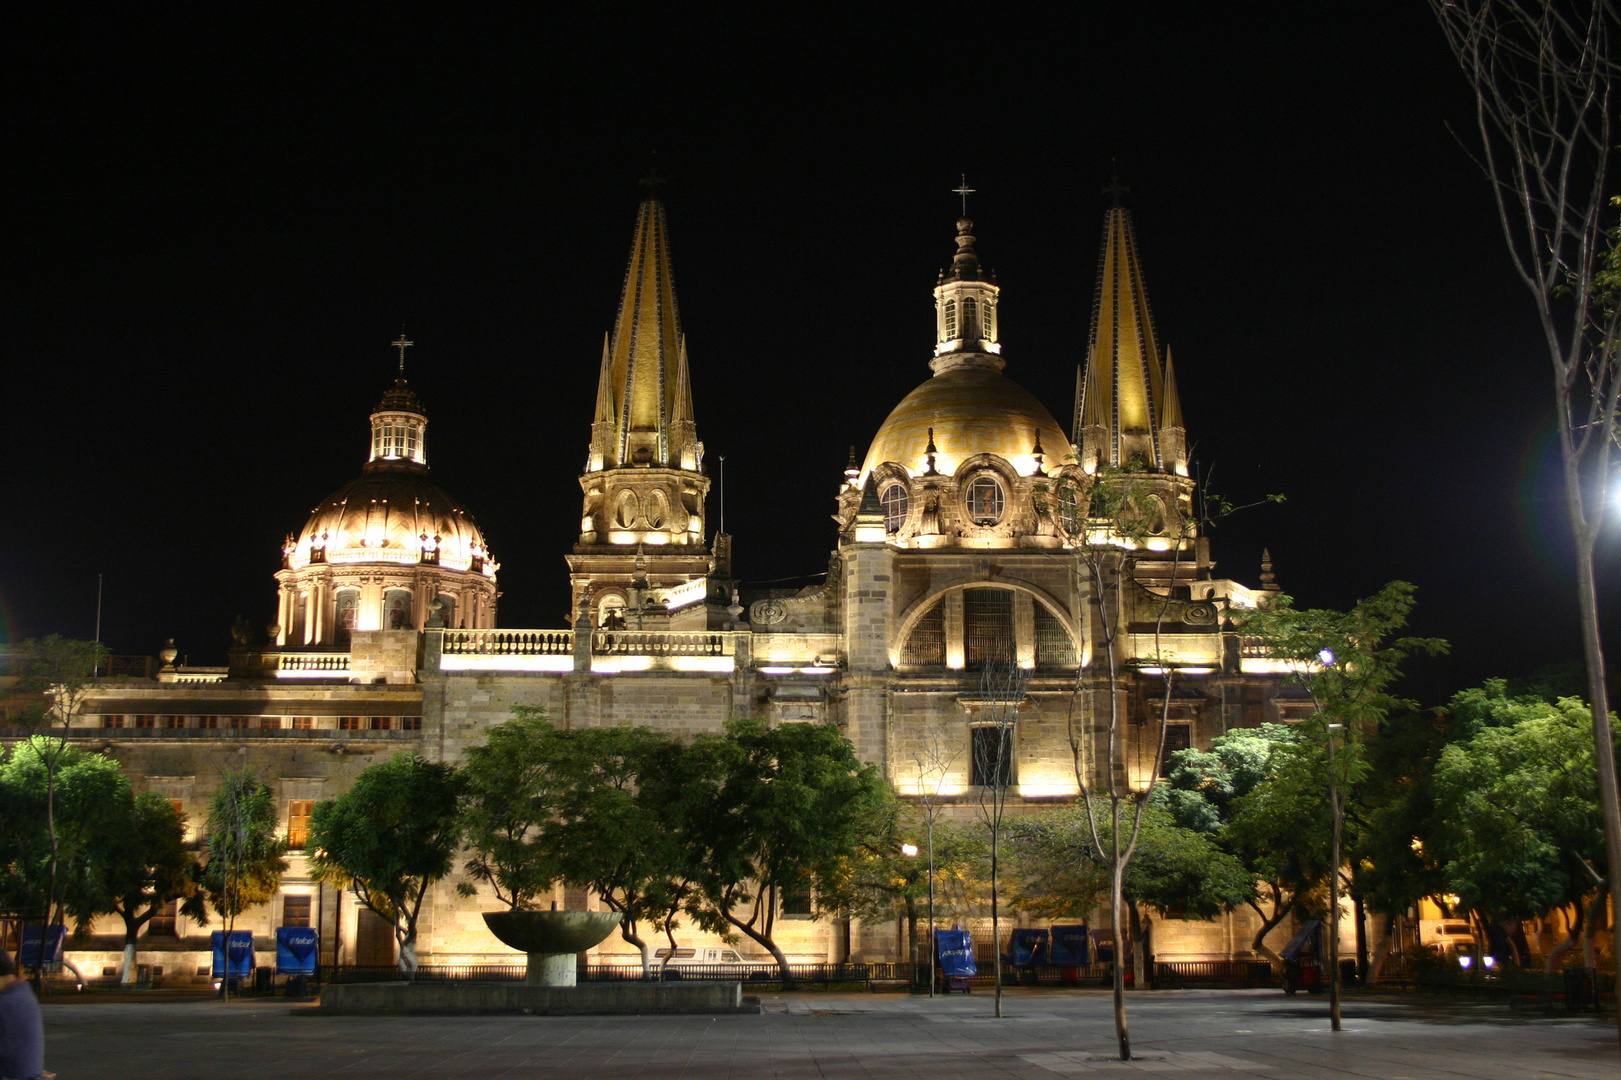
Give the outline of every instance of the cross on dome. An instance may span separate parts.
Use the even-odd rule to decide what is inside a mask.
[[[404,370],[405,348],[415,345],[413,341],[407,339],[402,325],[402,331],[399,337],[391,343],[392,347],[398,348],[399,354],[399,370],[402,377]]]
[[[966,199],[969,194],[975,193],[976,189],[971,188],[967,185],[965,173],[961,175],[961,182],[958,188],[952,189],[953,193],[959,194],[962,201],[962,216],[966,218]]]

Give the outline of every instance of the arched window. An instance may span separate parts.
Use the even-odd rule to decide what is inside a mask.
[[[937,602],[932,608],[920,617],[913,627],[902,650],[901,664],[909,666],[941,667],[946,661],[943,607]]]
[[[987,341],[994,340],[993,325],[993,304],[987,299],[982,302],[981,327],[981,337]]]
[[[668,503],[666,497],[662,491],[654,490],[647,495],[644,507],[644,516],[648,527],[654,529],[660,528],[664,525],[668,510]]]
[[[634,492],[627,490],[621,490],[616,497],[615,506],[615,519],[620,528],[628,529],[634,526],[639,514],[639,502]]]
[[[456,620],[456,599],[452,594],[440,593],[435,597],[440,606],[440,619],[444,627],[452,629],[460,628]]]
[[[971,521],[978,525],[993,525],[1000,521],[1004,512],[1005,501],[1002,486],[993,476],[983,474],[971,480],[967,493],[967,510]]]
[[[383,628],[389,630],[409,630],[414,628],[411,592],[401,589],[390,589],[384,595]]]
[[[945,301],[944,312],[944,325],[943,340],[954,340],[957,336],[957,308],[955,299]]]
[[[336,645],[347,646],[351,643],[352,633],[356,626],[358,617],[359,589],[343,589],[336,592],[335,601],[334,640]]]
[[[905,486],[897,482],[884,487],[880,497],[884,512],[886,532],[892,534],[897,533],[904,523],[908,513],[909,501]]]
[[[1063,529],[1072,535],[1079,531],[1081,520],[1075,487],[1069,483],[1061,483],[1058,492],[1058,516]]]
[[[1034,631],[1036,651],[1036,662],[1039,667],[1073,667],[1077,664],[1075,644],[1063,622],[1038,601],[1034,606]]]
[[[965,340],[979,337],[977,311],[977,303],[975,297],[965,297],[963,301],[963,331],[962,335]]]
[[[983,668],[988,661],[1011,662],[1014,657],[1013,592],[1003,589],[973,588],[964,592],[964,636],[966,665],[971,669]]]

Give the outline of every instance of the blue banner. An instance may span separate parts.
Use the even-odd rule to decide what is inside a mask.
[[[1051,929],[1051,942],[1049,956],[1049,962],[1055,965],[1066,966],[1085,966],[1089,964],[1089,928],[1085,925],[1053,925]]]
[[[1048,931],[1043,929],[1022,928],[1011,930],[1010,955],[1012,966],[1027,966],[1040,963],[1045,963],[1048,943]]]
[[[46,943],[44,967],[46,971],[60,971],[62,963],[66,928],[60,925],[47,927],[34,924],[24,926],[21,944],[21,964],[26,969],[32,969],[40,965],[42,932],[48,929],[50,933],[44,937]]]
[[[966,977],[975,975],[977,971],[973,953],[973,946],[970,932],[963,930],[937,930],[935,934],[937,951],[941,973],[947,977]]]
[[[212,931],[211,938],[213,954],[212,977],[217,978],[225,977],[244,978],[251,977],[255,964],[252,935],[251,931],[240,930],[230,932],[229,953],[229,971],[227,969],[224,945],[225,931]]]
[[[281,927],[276,930],[276,970],[278,975],[315,975],[317,966],[319,941],[317,928],[309,927]]]

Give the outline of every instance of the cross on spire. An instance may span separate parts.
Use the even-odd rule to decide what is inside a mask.
[[[962,202],[962,216],[966,219],[966,200],[968,195],[974,193],[976,189],[971,188],[967,185],[965,173],[961,175],[961,181],[960,186],[952,191],[960,195]]]
[[[665,184],[667,179],[657,168],[656,164],[650,166],[646,175],[639,179],[639,183],[647,192],[648,198],[656,198],[660,190]]]
[[[1120,181],[1117,165],[1112,158],[1111,163],[1111,182],[1102,188],[1102,192],[1110,196],[1115,206],[1121,205],[1123,195],[1129,193],[1130,189]]]
[[[404,373],[405,351],[406,348],[414,345],[414,342],[406,338],[403,325],[400,336],[390,344],[399,351],[399,371],[402,378]]]

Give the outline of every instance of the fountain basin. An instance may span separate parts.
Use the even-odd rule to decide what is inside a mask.
[[[510,910],[482,913],[486,925],[501,942],[528,955],[526,986],[574,986],[576,982],[576,954],[599,944],[618,928],[622,917],[615,912]]]

